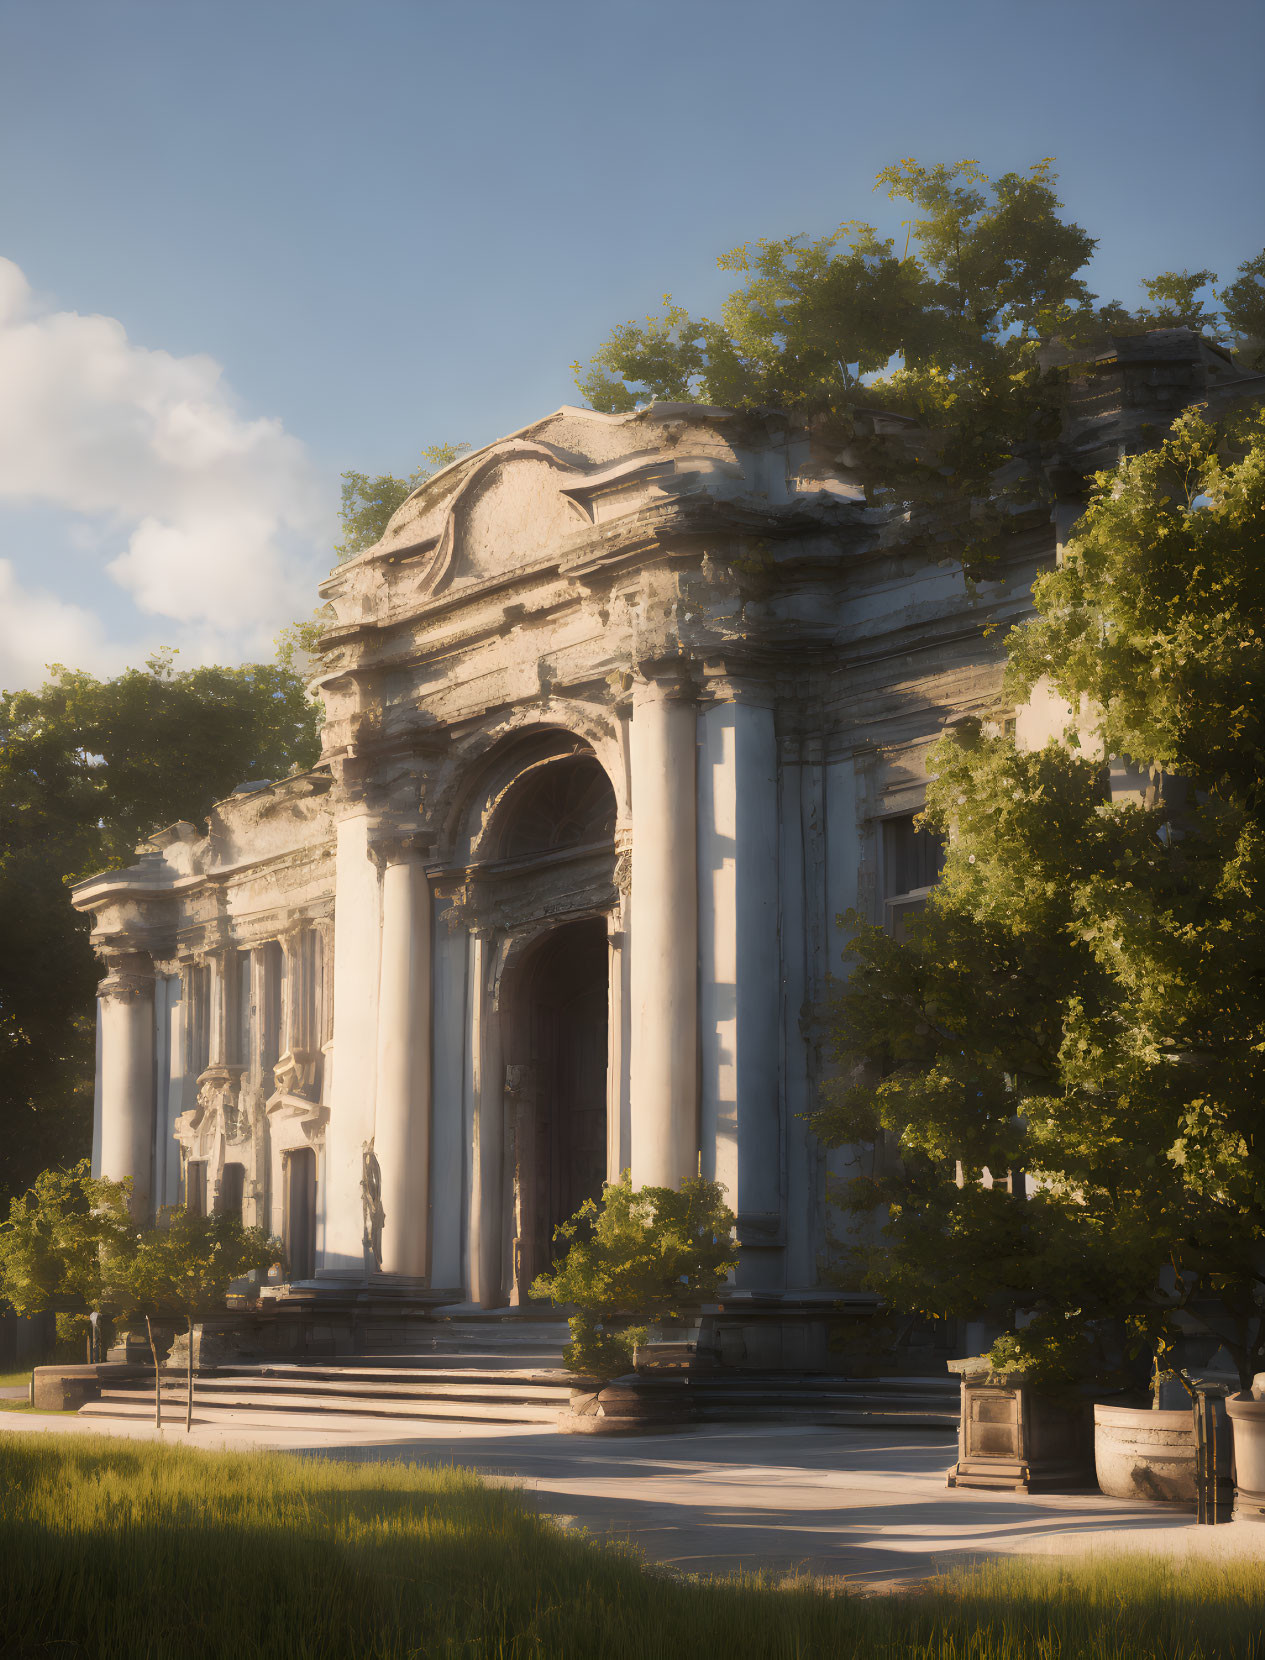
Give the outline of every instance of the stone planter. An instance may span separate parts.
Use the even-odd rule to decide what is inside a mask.
[[[1023,1373],[995,1373],[986,1356],[949,1361],[947,1366],[961,1378],[961,1409],[958,1462],[948,1473],[948,1486],[1051,1492],[1074,1490],[1094,1486],[1092,1402],[1051,1398],[1028,1386]]]
[[[1193,1409],[1159,1410],[1100,1404],[1094,1406],[1094,1457],[1099,1486],[1104,1494],[1124,1499],[1150,1501],[1193,1511],[1196,1504],[1196,1451]]]
[[[1226,1408],[1232,1427],[1235,1475],[1234,1521],[1265,1522],[1265,1400],[1241,1394],[1226,1398]]]
[[[684,1428],[691,1417],[685,1379],[665,1379],[647,1384],[630,1374],[595,1391],[591,1389],[573,1389],[569,1410],[559,1413],[558,1427],[561,1433],[601,1435],[658,1434]]]

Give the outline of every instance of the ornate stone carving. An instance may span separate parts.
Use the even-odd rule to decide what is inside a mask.
[[[276,1093],[315,1103],[319,1098],[319,1081],[321,1054],[319,1050],[289,1049],[278,1060],[273,1069]]]
[[[381,1199],[381,1171],[374,1149],[374,1141],[371,1137],[362,1147],[362,1170],[361,1189],[364,1220],[364,1245],[379,1270],[382,1265],[382,1235],[385,1216]]]

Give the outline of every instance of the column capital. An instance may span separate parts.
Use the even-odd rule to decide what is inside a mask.
[[[369,854],[381,871],[389,866],[422,861],[433,854],[436,839],[434,833],[426,829],[414,818],[403,819],[383,818],[370,823],[367,840]]]
[[[719,660],[710,660],[703,667],[702,696],[705,701],[714,704],[734,704],[771,709],[775,700],[775,690],[769,678],[756,672],[747,671],[740,665],[731,665]]]
[[[633,704],[662,700],[693,701],[698,695],[695,665],[688,659],[678,657],[643,659],[637,666],[637,673],[632,686]]]
[[[103,999],[111,999],[123,1003],[131,1003],[154,993],[155,973],[152,959],[146,951],[111,951],[102,953],[108,971],[98,986],[98,996]]]

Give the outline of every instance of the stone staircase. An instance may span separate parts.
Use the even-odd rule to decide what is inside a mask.
[[[560,1363],[568,1333],[565,1321],[524,1316],[492,1317],[482,1313],[445,1315],[426,1323],[434,1329],[407,1353],[293,1361],[244,1358],[198,1375],[195,1412],[201,1422],[276,1422],[279,1415],[313,1414],[401,1421],[553,1425],[569,1405],[572,1382]],[[813,1374],[701,1372],[685,1383],[690,1418],[695,1422],[956,1430],[959,1387],[950,1377],[854,1379]],[[80,1408],[82,1418],[145,1419],[153,1414],[152,1381],[136,1375],[104,1386],[99,1397]],[[163,1375],[163,1406],[175,1416],[183,1407],[184,1378],[174,1370]],[[680,1401],[682,1378],[648,1375],[639,1384],[650,1395],[661,1388]]]

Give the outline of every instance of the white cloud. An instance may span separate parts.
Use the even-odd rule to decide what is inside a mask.
[[[180,645],[188,662],[212,651],[230,659],[261,648],[283,625],[310,610],[330,539],[331,503],[301,444],[276,420],[243,416],[213,359],[202,355],[179,357],[134,345],[117,319],[40,309],[20,268],[0,257],[0,503],[43,504],[77,517],[67,542],[96,552],[109,575],[143,615],[163,621],[142,626],[148,640]],[[41,646],[21,649],[21,630],[11,618],[0,633],[0,683],[16,684],[11,667],[48,648],[57,659],[74,662],[113,656],[99,624],[83,607],[20,584],[10,568],[0,591],[16,615],[26,615]]]
[[[56,662],[106,673],[124,666],[121,652],[108,646],[101,623],[94,613],[45,591],[30,589],[19,581],[11,561],[0,558],[0,689],[15,689],[43,682],[47,665]]]

